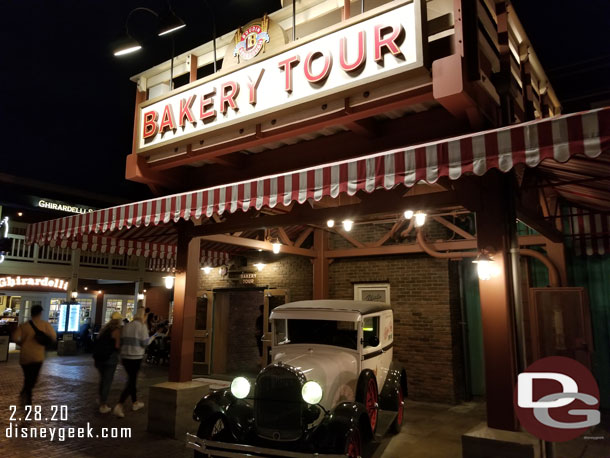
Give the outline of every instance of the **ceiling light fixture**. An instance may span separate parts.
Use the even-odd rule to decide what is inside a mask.
[[[352,220],[348,219],[344,220],[343,219],[342,226],[343,224],[343,229],[348,232],[351,231],[352,228],[354,223]]]

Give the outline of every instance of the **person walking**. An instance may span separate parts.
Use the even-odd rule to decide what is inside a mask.
[[[24,376],[24,383],[20,395],[22,405],[32,405],[32,393],[37,381],[39,373],[45,358],[45,351],[47,346],[55,342],[57,336],[52,326],[46,321],[42,320],[42,316],[43,307],[39,305],[34,305],[31,309],[31,320],[20,325],[15,331],[13,335],[13,340],[19,344],[21,348],[20,353],[20,364],[22,368]]]
[[[100,373],[99,394],[99,411],[104,414],[110,412],[111,408],[108,406],[107,401],[110,390],[117,365],[119,361],[119,352],[121,344],[122,315],[118,312],[114,312],[109,320],[100,331],[94,347],[93,356],[95,362],[95,366]]]
[[[128,381],[120,397],[119,402],[113,409],[113,413],[118,417],[124,417],[124,403],[130,396],[132,401],[132,410],[136,411],[144,407],[144,403],[137,400],[137,378],[144,355],[146,347],[149,342],[149,333],[145,322],[146,318],[144,309],[140,307],[137,311],[133,321],[124,326],[121,338],[121,350],[120,354],[122,363],[128,375]]]

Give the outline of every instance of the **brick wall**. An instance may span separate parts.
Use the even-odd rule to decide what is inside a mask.
[[[313,267],[311,262],[308,258],[288,255],[284,256],[278,254],[276,262],[268,262],[263,271],[259,272],[252,268],[252,263],[258,261],[254,258],[247,259],[247,266],[240,268],[244,271],[255,272],[256,276],[254,283],[248,286],[267,286],[273,289],[287,289],[290,294],[290,300],[294,301],[311,299],[313,294]],[[210,290],[215,288],[244,287],[249,285],[243,285],[239,279],[233,280],[228,276],[220,277],[218,269],[214,269],[208,274],[201,272],[199,284],[199,296],[206,290]]]
[[[430,257],[426,255],[411,255],[361,258],[337,259],[330,266],[330,297],[334,299],[352,299],[354,282],[366,282],[389,281],[391,298],[394,313],[395,329],[394,356],[405,365],[409,379],[409,398],[416,400],[430,400],[444,402],[455,402],[461,397],[462,383],[461,337],[459,325],[459,300],[456,302],[455,281],[450,280],[449,261]]]
[[[358,282],[389,281],[395,321],[395,358],[403,362],[409,377],[409,395],[411,399],[454,403],[462,397],[463,388],[463,366],[461,350],[459,291],[457,272],[450,273],[450,261],[432,258],[426,255],[376,257],[336,259],[330,266],[329,293],[331,299],[353,299],[353,283]],[[277,262],[269,263],[262,272],[258,272],[253,286],[266,286],[289,290],[291,301],[312,299],[312,264],[308,258],[293,256],[282,256]],[[218,274],[218,269],[214,269],[209,275],[201,273],[199,286],[200,294],[211,289],[243,286],[239,280],[231,280]],[[242,328],[244,335],[249,335],[253,332],[249,323],[234,321],[235,332]],[[252,357],[256,348],[251,342],[245,352]],[[246,306],[235,303],[235,307],[243,311]],[[384,233],[385,227],[379,227],[379,233]],[[239,313],[236,308],[230,313]],[[249,266],[242,269],[252,271]],[[248,266],[255,260],[249,259]]]

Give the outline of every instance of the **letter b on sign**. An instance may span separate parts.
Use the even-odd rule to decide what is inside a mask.
[[[514,394],[514,400],[516,413],[523,427],[529,432],[539,438],[547,441],[560,442],[571,440],[585,433],[588,428],[600,423],[599,404],[599,390],[597,384],[590,371],[584,366],[571,358],[561,357],[548,357],[539,360],[528,367],[524,373],[519,374]]]

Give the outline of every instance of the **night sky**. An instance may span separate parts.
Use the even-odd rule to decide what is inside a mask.
[[[127,16],[134,7],[143,6],[161,12],[167,10],[167,2],[162,0],[48,0],[42,1],[10,0],[4,2],[0,22],[2,33],[2,67],[0,71],[0,113],[3,129],[0,171],[132,200],[151,196],[146,186],[124,180],[125,156],[131,151],[135,86],[128,78],[171,57],[171,38],[155,37],[156,20],[153,15],[139,12],[132,15],[128,26],[135,37],[146,42],[139,54],[118,59],[112,56],[110,43],[123,33]],[[588,108],[589,99],[610,100],[610,44],[607,34],[610,29],[610,2],[603,0],[568,1],[514,0],[515,8],[564,106],[564,112]],[[211,40],[211,18],[203,0],[175,0],[171,2],[174,10],[188,25],[175,35],[175,53],[179,54]],[[280,0],[209,0],[216,10],[218,37],[253,19],[280,8]]]

